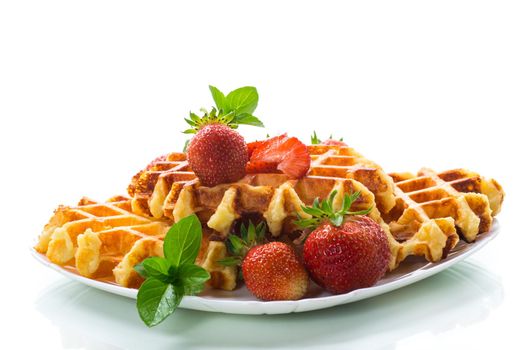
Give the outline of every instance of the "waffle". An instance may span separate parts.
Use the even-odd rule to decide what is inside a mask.
[[[312,159],[312,164],[309,174],[316,175],[343,178],[350,178],[358,181],[362,183],[374,194],[377,206],[381,213],[388,213],[395,205],[394,188],[392,180],[382,169],[379,165],[364,157],[352,148],[348,147],[321,145],[308,145],[308,149]]]
[[[385,174],[381,168],[349,147],[314,145],[308,147],[312,157],[312,166],[307,176],[298,180],[291,180],[283,174],[262,174],[248,175],[237,183],[220,185],[212,188],[201,186],[189,167],[184,153],[172,153],[151,163],[149,167],[135,176],[128,189],[132,199],[133,212],[158,218],[165,217],[175,221],[196,212],[205,226],[215,231],[221,240],[226,238],[236,220],[246,215],[256,214],[267,222],[271,234],[276,237],[293,232],[296,228],[293,224],[296,214],[306,217],[300,205],[310,205],[316,197],[323,199],[335,188],[339,191],[338,201],[345,194],[357,190],[362,192],[362,199],[353,210],[358,210],[373,207],[370,216],[383,227],[389,239],[392,256],[389,268],[394,270],[407,256],[414,255],[424,256],[428,261],[438,261],[446,257],[459,241],[458,231],[468,241],[472,241],[478,233],[488,231],[492,221],[489,206],[494,205],[493,214],[501,207],[502,193],[501,188],[494,180],[486,181],[474,173],[453,171],[441,173],[443,179],[426,169],[420,177],[432,179],[415,189],[405,188],[415,176],[408,173]],[[433,188],[432,183],[440,183]],[[470,191],[479,193],[461,193]]]
[[[311,205],[316,197],[327,198],[333,190],[338,190],[333,204],[336,209],[341,206],[345,194],[360,190],[361,196],[353,205],[351,209],[355,211],[372,208],[369,216],[381,225],[388,232],[388,227],[382,220],[380,211],[376,205],[374,194],[360,182],[346,176],[328,176],[328,169],[337,169],[333,167],[325,167],[324,176],[311,174],[297,180],[292,180],[284,174],[248,174],[239,182],[211,187],[201,186],[189,167],[184,153],[171,153],[165,157],[151,163],[149,167],[135,176],[127,189],[132,197],[132,209],[137,214],[159,218],[166,218],[175,222],[191,214],[196,213],[205,227],[212,229],[219,240],[225,239],[236,221],[247,216],[266,220],[270,234],[274,237],[293,234],[297,228],[294,223],[298,214],[305,218],[309,217],[300,207],[304,205]],[[395,266],[395,259],[399,245],[392,236],[388,233],[392,255],[391,267]],[[310,149],[318,152],[322,148],[312,147]],[[364,173],[377,174],[379,170]],[[326,149],[332,154],[333,146]],[[311,169],[317,169],[314,164]]]
[[[404,260],[408,254],[424,255],[429,261],[437,261],[445,257],[448,252],[456,245],[460,237],[469,242],[474,241],[478,234],[489,231],[492,224],[492,217],[499,212],[504,195],[500,185],[493,179],[488,180],[475,173],[462,169],[451,170],[439,173],[427,168],[423,168],[415,175],[408,173],[396,173],[390,174],[394,180],[395,186],[396,206],[387,214],[383,214],[383,218],[389,225],[391,233],[397,241],[402,242],[402,246],[398,252],[397,262]]]
[[[437,173],[429,169],[422,169],[417,175],[402,173],[385,174],[380,167],[348,147],[313,145],[308,147],[312,158],[312,165],[308,175],[295,181],[282,174],[249,174],[238,182],[210,187],[201,186],[195,175],[190,169],[184,153],[171,153],[154,161],[144,170],[134,176],[128,189],[131,198],[115,197],[102,204],[83,198],[76,207],[59,207],[45,228],[35,249],[48,257],[51,262],[73,269],[83,276],[118,284],[127,287],[138,287],[143,281],[132,267],[149,256],[162,256],[163,238],[172,223],[195,212],[203,224],[203,239],[196,263],[210,272],[209,286],[230,291],[236,287],[237,268],[216,263],[228,255],[224,240],[238,221],[248,217],[266,221],[271,236],[286,239],[283,235],[293,236],[297,228],[294,223],[298,215],[304,218],[310,217],[300,207],[312,204],[315,198],[326,198],[335,189],[334,210],[340,208],[345,194],[360,191],[361,195],[350,210],[356,211],[371,208],[369,216],[382,226],[387,235],[392,256],[389,266],[391,271],[410,255],[424,256],[428,261],[440,261],[455,246],[461,237],[471,243],[477,235],[490,229],[493,216],[499,212],[504,194],[498,183],[463,169]]]
[[[143,171],[134,176],[128,188],[128,192],[132,198],[133,211],[142,215],[151,216],[158,218],[166,217],[176,221],[188,214],[182,209],[174,213],[176,200],[186,184],[197,182],[196,177],[189,167],[185,153],[171,153],[154,161]],[[312,159],[309,175],[315,177],[339,179],[353,179],[360,182],[375,195],[375,202],[380,212],[386,213],[395,206],[395,200],[392,179],[382,170],[380,166],[362,156],[352,148],[348,147],[321,145],[309,145],[308,150]],[[266,174],[267,178],[278,178],[277,183],[282,182],[282,177]],[[273,179],[265,182],[271,184]]]
[[[137,287],[142,283],[142,279],[132,268],[148,256],[163,256],[162,241],[171,224],[165,222],[141,216],[131,213],[131,199],[119,196],[110,199],[103,204],[84,198],[74,207],[60,206],[44,229],[35,248],[40,254],[45,254],[50,261],[56,264],[75,271],[85,277],[111,282],[126,287]],[[195,262],[210,272],[211,278],[209,283],[212,287],[230,290],[235,289],[236,268],[219,265],[215,262],[225,257],[227,252],[224,242],[210,241],[210,232],[204,231],[200,254]]]
[[[493,179],[483,177],[476,173],[465,169],[454,169],[435,174],[441,179],[446,182],[459,192],[470,192],[481,193],[487,196],[489,201],[492,216],[496,216],[500,212],[505,193],[499,183]],[[414,180],[419,176],[425,176],[425,172],[429,169],[423,169],[424,172],[416,175],[407,172],[399,173],[393,173],[389,174],[395,182],[399,182],[409,180]]]

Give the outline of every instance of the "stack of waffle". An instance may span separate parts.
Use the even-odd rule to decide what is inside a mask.
[[[338,190],[333,207],[340,207],[345,194],[360,191],[361,195],[351,208],[355,211],[372,208],[368,215],[382,226],[388,237],[392,254],[390,269],[395,269],[408,255],[420,255],[431,261],[437,261],[445,257],[462,236],[469,243],[480,233],[489,231],[493,216],[498,212],[503,198],[501,187],[493,180],[487,180],[472,172],[457,170],[439,173],[424,168],[417,176],[406,173],[386,174],[379,166],[348,147],[313,145],[308,147],[312,158],[311,169],[305,177],[294,181],[282,174],[249,174],[238,182],[210,187],[201,186],[189,166],[184,153],[171,153],[154,161],[144,170],[134,176],[128,189],[131,199],[120,197],[101,204],[83,200],[76,208],[60,207],[44,230],[36,249],[56,264],[74,266],[80,274],[92,278],[103,278],[128,287],[136,287],[142,281],[132,267],[148,256],[162,256],[162,239],[171,224],[195,212],[202,222],[205,234],[197,262],[211,273],[213,287],[229,290],[235,288],[236,268],[231,266],[225,267],[216,262],[228,255],[224,241],[238,220],[248,217],[266,221],[271,236],[293,235],[297,228],[294,223],[298,215],[307,219],[308,214],[302,211],[301,205],[311,205],[316,197],[325,198],[334,190]]]

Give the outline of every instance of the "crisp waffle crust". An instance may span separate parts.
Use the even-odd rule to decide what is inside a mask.
[[[39,252],[45,255],[53,263],[74,269],[80,274],[89,278],[99,279],[127,287],[137,287],[142,283],[142,279],[132,268],[149,256],[163,256],[162,241],[171,224],[167,222],[134,214],[131,210],[131,199],[119,196],[110,199],[106,202],[100,203],[84,198],[74,207],[60,206],[44,229],[35,248]],[[212,277],[209,283],[216,288],[231,290],[235,287],[236,268],[221,266],[215,262],[226,256],[226,248],[223,242],[209,242],[210,233],[205,231],[197,263],[209,271]]]
[[[455,247],[460,237],[469,242],[473,242],[478,234],[488,232],[492,226],[493,216],[499,212],[504,197],[504,193],[500,185],[493,179],[486,179],[475,173],[464,169],[456,169],[439,173],[427,168],[423,168],[415,175],[408,173],[394,173],[390,174],[395,183],[394,191],[396,198],[396,205],[391,211],[383,216],[396,240],[403,243],[403,248],[399,250],[398,262],[407,257],[406,246],[412,246],[412,251],[417,251],[416,255],[423,255],[430,261],[437,261],[445,257],[448,252]]]
[[[189,166],[184,153],[171,153],[153,162],[144,170],[134,176],[128,188],[130,198],[118,196],[102,203],[83,198],[76,207],[60,206],[43,230],[35,249],[56,264],[74,268],[79,274],[129,287],[138,287],[142,280],[132,267],[149,256],[162,256],[162,241],[172,223],[195,212],[205,228],[197,263],[209,271],[212,277],[209,283],[214,288],[233,290],[236,285],[237,269],[233,266],[223,266],[216,262],[228,255],[224,241],[237,221],[247,216],[266,220],[271,236],[282,239],[290,239],[297,229],[294,223],[298,216],[305,218],[310,217],[300,207],[312,204],[315,198],[325,199],[333,190],[338,191],[334,201],[335,210],[342,206],[344,195],[358,191],[362,194],[353,204],[351,210],[356,211],[372,208],[368,216],[381,225],[387,236],[391,252],[390,270],[394,269],[410,255],[422,256],[433,262],[443,259],[461,238],[471,243],[479,234],[490,230],[493,216],[500,211],[505,192],[497,182],[464,169],[458,169],[438,173],[430,169],[422,169],[418,174],[402,173],[387,174],[376,164],[349,147],[314,145],[308,147],[312,160],[310,171],[302,179],[294,180],[283,174],[249,174],[238,182],[210,187],[201,186]]]

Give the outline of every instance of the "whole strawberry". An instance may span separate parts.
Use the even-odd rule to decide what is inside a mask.
[[[368,217],[355,214],[363,214],[363,211],[354,213],[348,212],[352,202],[360,195],[356,192],[359,195],[345,198],[343,207],[341,211],[329,213],[332,208],[332,204],[327,205],[323,203],[313,210],[307,208],[306,212],[317,212],[327,210],[320,216],[329,219],[321,221],[319,226],[310,233],[304,244],[303,255],[304,263],[312,279],[318,284],[330,292],[336,294],[346,293],[352,290],[373,286],[386,273],[391,254],[386,234],[378,224]],[[348,214],[352,215],[344,219],[344,216]],[[334,196],[333,192],[330,199],[332,201]],[[316,221],[315,217],[309,221]]]
[[[308,284],[308,274],[296,255],[294,250],[287,244],[280,242],[273,242],[262,245],[256,246],[250,249],[244,259],[242,265],[242,270],[243,276],[246,286],[257,298],[268,301],[275,300],[297,300],[303,297],[307,290]]]
[[[217,123],[211,123],[203,126],[191,140],[188,146],[187,152],[189,165],[199,179],[201,183],[206,186],[214,186],[218,184],[234,182],[244,177],[246,165],[248,161],[248,152],[246,143],[243,137],[237,132],[225,124]]]
[[[185,120],[192,127],[184,132],[196,134],[190,141],[187,148],[188,162],[193,171],[204,186],[213,186],[223,183],[228,183],[240,180],[246,173],[246,165],[249,159],[247,145],[243,137],[235,130],[239,124],[246,124],[258,126],[263,126],[262,122],[250,114],[255,110],[258,100],[257,90],[252,87],[245,87],[234,90],[226,96],[215,87],[209,86],[217,106],[213,108],[210,112],[204,111],[204,116],[200,117],[190,112],[190,118]]]

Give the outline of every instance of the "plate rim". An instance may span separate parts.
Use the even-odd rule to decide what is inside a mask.
[[[346,304],[381,295],[417,282],[434,275],[464,260],[482,248],[500,233],[500,225],[495,218],[490,231],[478,235],[476,241],[468,243],[469,247],[461,253],[446,258],[436,263],[429,262],[417,269],[400,276],[387,283],[354,290],[344,294],[333,295],[305,298],[298,300],[272,301],[250,300],[243,300],[212,298],[200,296],[185,296],[180,304],[180,308],[204,311],[238,314],[282,314],[311,311]],[[88,278],[67,270],[60,266],[49,261],[45,255],[37,252],[33,243],[30,247],[31,255],[39,262],[45,266],[58,272],[69,279],[112,294],[136,299],[138,290]]]

